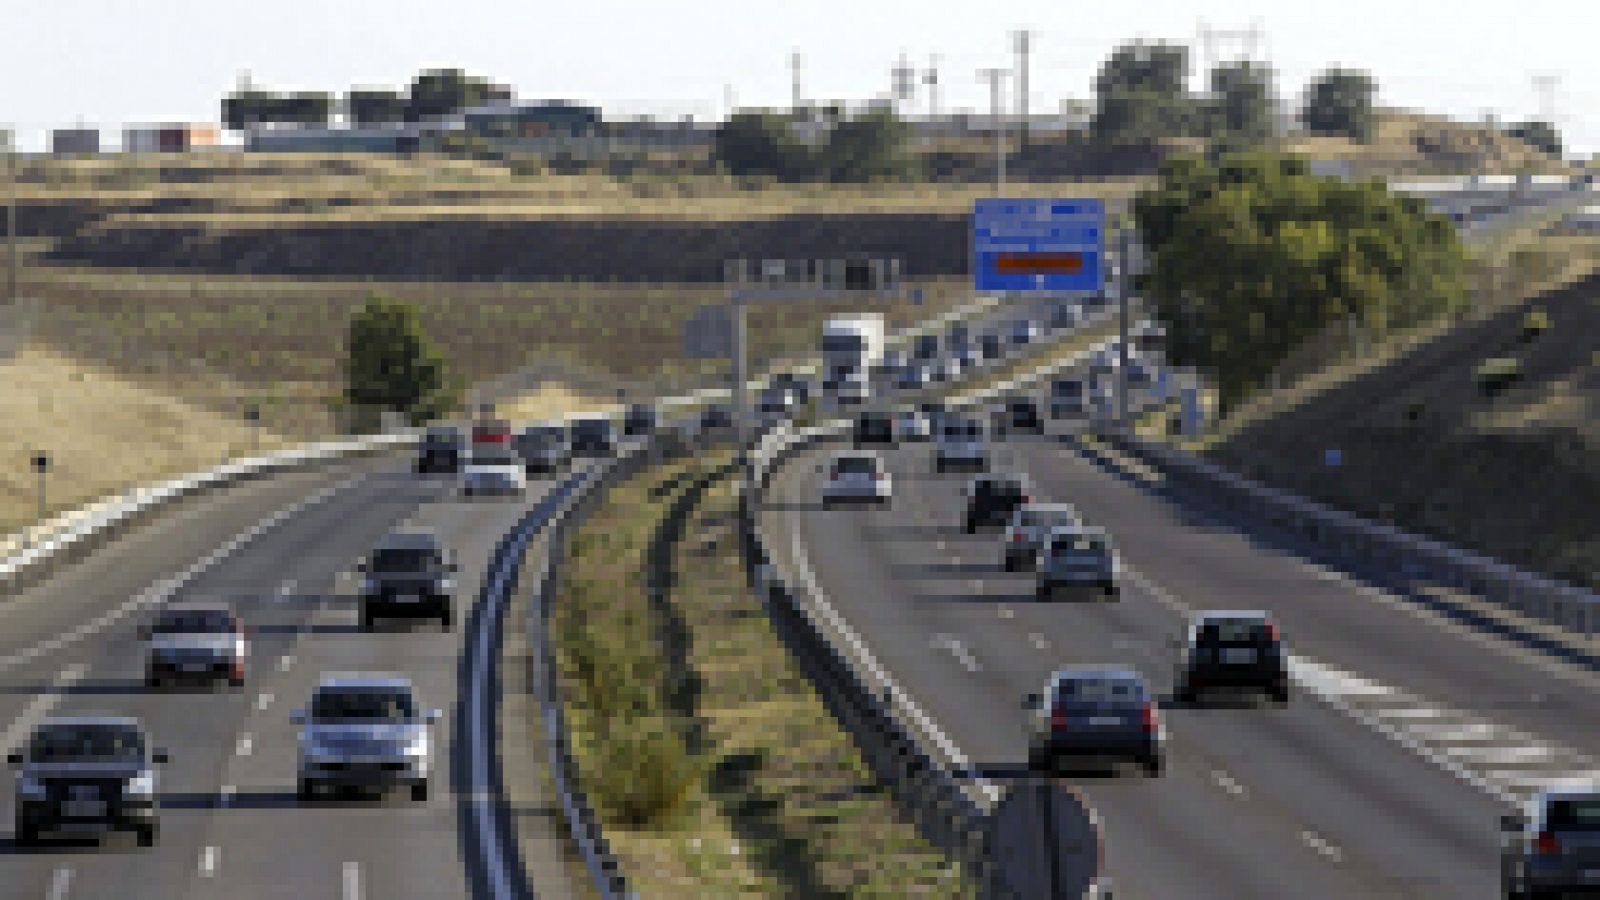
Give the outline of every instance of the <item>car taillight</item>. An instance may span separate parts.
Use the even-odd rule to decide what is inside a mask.
[[[1011,543],[1023,543],[1025,540],[1025,534],[1020,530],[1013,530],[1011,537]]]
[[[880,482],[884,480],[886,476],[880,472],[878,473],[874,473],[872,477],[875,482]]]
[[[1157,728],[1158,723],[1156,711],[1153,704],[1146,702],[1142,708],[1142,725],[1145,730],[1153,730]]]
[[[840,472],[835,471],[830,474],[830,480],[837,481],[840,476]]]
[[[1553,833],[1547,831],[1539,833],[1533,844],[1536,853],[1542,855],[1558,855],[1561,851],[1560,842]]]
[[[1272,622],[1268,622],[1265,627],[1267,635],[1270,641],[1277,642],[1280,638],[1279,630],[1276,624]]]
[[[1068,723],[1066,713],[1060,707],[1052,710],[1050,721],[1050,726],[1052,730],[1062,730],[1066,729]]]

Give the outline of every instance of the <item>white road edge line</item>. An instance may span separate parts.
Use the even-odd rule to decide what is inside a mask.
[[[1241,785],[1226,772],[1222,770],[1214,770],[1212,773],[1213,780],[1221,787],[1229,793],[1235,796],[1243,796],[1245,792],[1245,788]]]
[[[1342,853],[1338,848],[1314,832],[1305,829],[1301,834],[1302,840],[1320,854],[1335,862],[1339,862],[1342,858]]]
[[[352,861],[343,862],[342,871],[342,900],[361,900],[361,880],[359,863]]]
[[[199,873],[206,878],[214,874],[220,849],[216,846],[206,846],[200,856],[198,866]]]
[[[74,869],[62,867],[55,870],[52,876],[48,894],[48,900],[63,900],[67,896]]]
[[[948,649],[969,672],[975,673],[981,670],[981,666],[956,636],[945,634],[938,634],[933,639],[932,646],[937,649]]]
[[[16,750],[37,724],[48,715],[49,711],[60,702],[63,689],[78,681],[88,669],[85,664],[75,664],[62,670],[52,681],[47,689],[32,699],[19,715],[15,718],[0,737],[0,753],[8,755]]]

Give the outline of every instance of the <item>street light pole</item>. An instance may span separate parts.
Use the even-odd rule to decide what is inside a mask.
[[[1011,72],[1007,69],[1000,66],[979,69],[979,77],[988,81],[991,95],[991,122],[995,137],[996,171],[996,195],[1003,195],[1006,175],[1005,165],[1004,127],[1002,118],[1000,81]]]

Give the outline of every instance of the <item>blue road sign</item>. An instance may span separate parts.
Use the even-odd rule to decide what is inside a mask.
[[[1103,201],[1096,199],[1047,199],[993,198],[976,200],[974,210],[974,287],[979,292],[1023,291],[1068,291],[1099,292],[1104,286],[1105,211]]]

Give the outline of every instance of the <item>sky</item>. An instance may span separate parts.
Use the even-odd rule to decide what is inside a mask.
[[[1295,97],[1314,74],[1333,64],[1369,71],[1379,83],[1379,103],[1479,120],[1488,111],[1507,121],[1539,116],[1544,102],[1534,78],[1553,75],[1549,101],[1572,154],[1600,153],[1600,11],[1591,0],[1537,0],[1523,4],[1477,0],[1343,0],[1337,3],[1148,0],[1127,3],[840,0],[676,0],[672,2],[536,2],[530,0],[0,0],[0,127],[14,127],[22,150],[42,149],[49,128],[84,123],[118,131],[126,123],[178,120],[216,121],[220,100],[246,73],[260,87],[276,90],[344,90],[353,85],[402,86],[423,67],[459,67],[512,86],[523,99],[560,98],[598,103],[610,115],[722,116],[730,98],[739,106],[787,106],[791,95],[790,53],[801,54],[804,98],[862,100],[888,91],[892,68],[903,52],[920,73],[937,63],[941,109],[988,110],[988,87],[977,77],[979,67],[1015,65],[1013,31],[1032,29],[1029,104],[1034,111],[1057,111],[1063,98],[1089,99],[1095,72],[1116,45],[1137,38],[1188,43],[1197,64],[1203,52],[1199,29],[1259,29],[1255,56],[1275,66],[1282,95]],[[1223,56],[1242,52],[1241,41],[1217,40]],[[910,110],[926,112],[928,99],[920,84]]]

